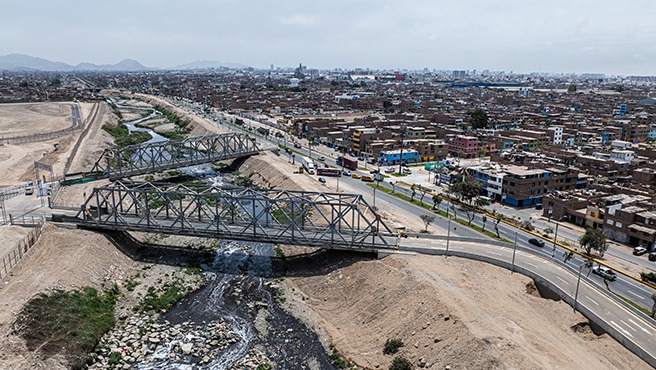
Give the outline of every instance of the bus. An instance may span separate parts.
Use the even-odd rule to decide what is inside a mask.
[[[308,174],[315,174],[315,169],[313,161],[310,158],[306,157],[302,157],[302,164],[304,168]]]
[[[321,168],[317,168],[317,175],[323,176],[340,177],[341,175],[341,171],[339,168],[331,167],[319,167]]]

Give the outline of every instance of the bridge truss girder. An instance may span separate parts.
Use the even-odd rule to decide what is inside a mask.
[[[78,223],[93,228],[138,231],[297,245],[327,248],[352,248],[369,250],[395,247],[396,236],[359,194],[326,193],[282,190],[260,190],[249,188],[234,188],[230,189],[202,186],[166,185],[143,182],[137,183],[116,182],[107,186],[95,188],[76,217]]]
[[[119,148],[106,149],[90,171],[100,177],[115,179],[201,164],[258,154],[261,150],[253,138],[246,134],[240,133],[228,133],[230,134],[212,135],[183,139],[135,145]]]

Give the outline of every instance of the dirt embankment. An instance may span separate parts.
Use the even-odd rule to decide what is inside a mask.
[[[303,273],[294,273],[294,266],[289,266],[290,276],[285,279],[286,293],[291,311],[320,333],[326,345],[333,344],[344,357],[365,368],[388,368],[394,356],[382,354],[386,339],[397,338],[405,343],[398,354],[410,359],[415,365],[430,369],[575,369],[587,368],[650,369],[648,365],[607,335],[595,336],[587,327],[587,320],[564,303],[544,299],[536,295],[530,279],[487,264],[457,258],[416,255],[397,255],[379,260],[360,260],[326,272],[313,274],[307,271],[320,271],[324,265],[303,266]],[[308,175],[292,174],[293,166],[272,154],[250,158],[240,169],[241,174],[250,176],[262,186],[284,189],[326,190],[324,186]],[[416,230],[423,228],[417,217],[404,217],[401,222]],[[309,252],[307,248],[285,247],[286,255],[292,255]],[[399,215],[387,215],[397,220]]]

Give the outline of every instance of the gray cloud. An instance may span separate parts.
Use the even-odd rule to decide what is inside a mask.
[[[518,72],[601,72],[611,74],[656,74],[656,43],[656,26],[653,21],[656,5],[653,1],[630,0],[620,3],[603,0],[552,1],[540,2],[513,0],[469,0],[451,1],[427,0],[393,1],[345,0],[230,1],[191,0],[187,1],[141,0],[119,0],[104,2],[77,0],[62,2],[39,0],[3,3],[3,20],[0,24],[0,33],[12,36],[0,40],[0,54],[23,53],[74,64],[84,61],[99,63],[113,63],[125,58],[134,58],[148,66],[170,66],[196,60],[236,61],[259,67],[303,64],[321,68],[342,67],[468,69],[512,70]]]

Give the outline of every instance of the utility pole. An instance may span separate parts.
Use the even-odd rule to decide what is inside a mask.
[[[448,217],[447,235],[447,240],[445,256],[446,258],[448,255],[450,239],[450,231],[451,219],[449,218]]]
[[[403,140],[405,136],[405,130],[406,126],[402,124],[401,129],[401,142],[400,149],[399,168],[399,173],[400,177],[403,173],[402,172],[403,156],[402,158],[403,152],[404,140]]]
[[[513,252],[511,268],[511,274],[515,273],[514,272],[515,260],[517,245],[517,243],[518,231],[516,229],[515,235]]]
[[[577,302],[579,290],[580,283],[582,270],[585,264],[582,264],[579,269],[579,270],[576,289],[575,293],[573,309],[575,313],[577,309]]]
[[[556,243],[557,242],[558,228],[559,224],[556,222],[555,236],[554,237],[553,242],[552,257],[555,257]]]

